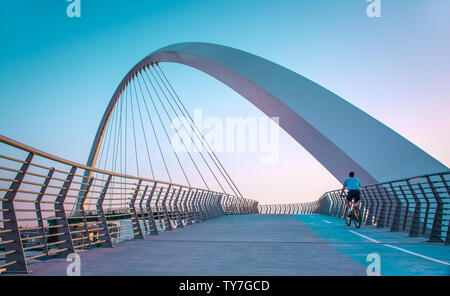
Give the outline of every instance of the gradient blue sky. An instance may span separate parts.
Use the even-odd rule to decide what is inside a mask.
[[[0,133],[53,154],[85,163],[99,122],[106,106],[118,83],[133,65],[154,50],[172,43],[192,41],[212,42],[238,48],[269,59],[303,75],[329,89],[386,124],[448,166],[450,162],[450,122],[448,114],[450,109],[450,0],[382,0],[382,18],[368,18],[365,13],[368,3],[364,0],[228,1],[167,1],[81,0],[82,17],[70,19],[66,15],[67,2],[63,0],[0,0]],[[227,153],[219,155],[245,195],[259,200],[263,203],[308,201],[317,199],[325,191],[337,188],[340,184],[299,145],[282,132],[280,161],[275,164],[260,164],[258,155]],[[171,80],[190,108],[202,108],[207,116],[262,116],[261,112],[236,94],[208,76],[180,65],[166,65],[165,69]]]

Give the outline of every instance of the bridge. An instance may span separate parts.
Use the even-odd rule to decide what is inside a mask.
[[[450,267],[449,243],[450,203],[449,186],[450,172],[447,167],[395,132],[333,93],[298,74],[257,56],[224,46],[202,43],[184,43],[165,47],[150,54],[129,71],[115,91],[100,122],[86,165],[52,155],[0,135],[2,148],[0,156],[1,227],[0,232],[0,269],[3,273],[41,275],[66,275],[67,254],[76,253],[81,257],[83,275],[366,275],[369,258],[380,255],[383,275],[449,275]],[[214,77],[240,94],[270,117],[278,117],[280,126],[319,161],[332,174],[343,183],[349,170],[355,171],[365,185],[361,189],[361,210],[363,226],[357,230],[344,224],[345,206],[339,190],[327,192],[315,201],[308,203],[261,205],[255,200],[245,198],[193,121],[176,91],[160,66],[163,62],[175,62],[195,68]],[[163,140],[171,142],[163,118],[169,119],[174,116],[185,116],[181,128],[189,132],[191,142],[205,151],[196,155],[188,150],[185,156],[165,148]],[[344,128],[360,138],[356,143],[347,143],[338,132]],[[173,182],[175,169],[169,169],[169,155],[185,182],[181,184]],[[160,162],[151,156],[149,149],[154,149]],[[203,185],[193,186],[194,176]],[[164,174],[160,181],[156,177],[157,173]],[[342,115],[339,119],[332,115],[337,112]],[[181,139],[181,144],[186,147],[188,143]]]

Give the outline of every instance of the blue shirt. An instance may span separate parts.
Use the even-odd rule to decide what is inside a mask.
[[[354,177],[352,177],[347,179],[346,179],[343,185],[345,186],[343,187],[347,187],[348,190],[359,190],[361,185],[360,180]]]

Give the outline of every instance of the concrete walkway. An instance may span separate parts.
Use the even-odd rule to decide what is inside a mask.
[[[204,276],[211,275],[271,275],[275,276],[284,275],[366,275],[366,266],[354,260],[327,242],[308,226],[294,216],[268,215],[246,215],[242,216],[226,216],[171,231],[162,232],[157,236],[152,236],[142,240],[133,240],[122,242],[114,248],[103,248],[81,251],[81,274],[86,276],[91,275],[200,275]],[[66,275],[66,268],[69,263],[63,258],[31,264],[32,275]]]

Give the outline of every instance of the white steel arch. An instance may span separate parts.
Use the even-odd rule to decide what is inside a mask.
[[[96,135],[87,164],[89,166],[95,166],[107,122],[118,98],[134,75],[145,67],[149,67],[156,63],[169,62],[183,64],[197,69],[217,79],[240,94],[270,117],[279,117],[279,125],[310,153],[332,174],[342,183],[347,176],[348,171],[354,170],[364,184],[381,182],[444,171],[448,168],[412,143],[385,125],[330,91],[306,78],[273,62],[237,49],[209,43],[179,43],[162,48],[152,53],[141,61],[129,71],[116,90],[104,114]],[[355,139],[349,142],[349,138]]]

